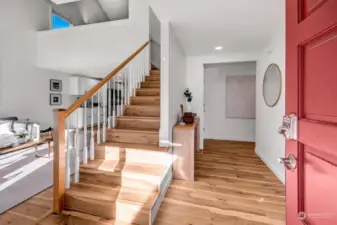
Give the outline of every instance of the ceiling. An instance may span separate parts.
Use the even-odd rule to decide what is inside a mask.
[[[52,8],[57,9],[57,12],[69,19],[74,26],[78,26],[80,25],[98,23],[102,22],[111,21],[123,19],[127,19],[129,11],[128,0],[51,0],[55,3]]]
[[[222,52],[254,52],[261,51],[269,42],[276,31],[283,25],[285,0],[186,0],[149,0],[154,11],[162,21],[170,21],[173,27],[175,34],[180,41],[185,50],[188,55],[198,55],[213,54],[215,46],[223,46]]]
[[[98,0],[103,10],[106,14],[110,21],[118,20],[120,19],[124,19],[128,18],[129,7],[128,3],[130,2],[127,0]]]

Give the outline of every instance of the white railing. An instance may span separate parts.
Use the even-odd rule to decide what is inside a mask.
[[[74,176],[73,182],[76,183],[80,181],[80,162],[85,164],[95,159],[95,145],[104,144],[107,140],[107,134],[108,130],[116,127],[116,121],[119,116],[123,116],[126,105],[130,103],[130,97],[135,95],[136,89],[140,88],[141,84],[145,79],[145,76],[149,74],[150,68],[150,44],[147,42],[138,50],[98,84],[90,90],[81,98],[66,110],[59,110],[55,112],[59,121],[54,121],[54,125],[57,129],[64,126],[66,132],[64,132],[65,139],[61,138],[62,131],[54,132],[54,143],[56,155],[54,162],[58,164],[55,168],[65,165],[64,181],[65,189],[70,188],[72,173]],[[60,174],[55,174],[54,170],[54,183],[61,180]],[[62,140],[65,140],[64,158],[62,159]],[[64,164],[59,162],[58,160],[65,160]],[[55,188],[62,188],[61,184]],[[54,198],[54,202],[59,200]],[[53,209],[57,213],[58,209]]]

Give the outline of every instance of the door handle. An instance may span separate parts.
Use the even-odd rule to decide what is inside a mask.
[[[294,171],[296,169],[297,165],[297,161],[294,155],[292,154],[291,154],[286,158],[279,157],[278,159],[279,163],[283,164],[286,169],[292,171]]]

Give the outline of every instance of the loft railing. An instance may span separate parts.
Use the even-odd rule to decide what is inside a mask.
[[[136,89],[140,87],[141,82],[145,80],[145,76],[150,72],[150,46],[148,41],[122,63],[118,67],[67,109],[60,109],[54,110],[54,127],[53,131],[54,145],[54,170],[53,209],[54,213],[59,213],[63,210],[65,190],[70,188],[71,181],[78,184],[80,177],[80,163],[86,164],[90,160],[95,160],[95,143],[100,144],[106,142],[106,137],[107,129],[116,127],[116,117],[124,115],[124,106],[129,104],[130,97],[135,95]],[[72,174],[74,175],[72,180]]]

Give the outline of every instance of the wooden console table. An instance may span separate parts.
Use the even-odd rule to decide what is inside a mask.
[[[193,124],[189,125],[175,125],[173,129],[173,177],[176,179],[191,181],[194,181],[195,165],[195,152],[200,150],[199,146],[200,140],[200,118],[196,117]]]

